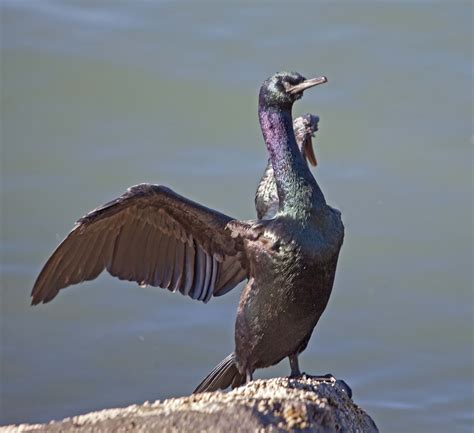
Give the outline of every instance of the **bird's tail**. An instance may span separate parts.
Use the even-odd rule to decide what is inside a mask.
[[[232,385],[232,389],[241,385],[246,382],[246,376],[240,373],[237,366],[236,357],[235,353],[231,353],[214,368],[195,389],[193,393],[210,392],[226,388]]]

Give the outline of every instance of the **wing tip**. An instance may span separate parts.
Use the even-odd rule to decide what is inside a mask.
[[[34,285],[30,295],[31,299],[31,306],[37,305],[42,302],[41,290],[38,279]]]
[[[40,288],[36,284],[33,288],[31,295],[31,306],[34,306],[42,303],[45,304],[49,302],[55,298],[59,291],[60,290],[44,290],[44,288]]]
[[[44,299],[40,296],[38,294],[32,293],[31,296],[31,304],[29,305],[33,306],[37,305],[41,303],[44,303]]]

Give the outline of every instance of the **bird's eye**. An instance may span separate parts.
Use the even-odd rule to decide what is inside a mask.
[[[288,92],[292,86],[288,81],[283,81],[282,84],[286,92]]]

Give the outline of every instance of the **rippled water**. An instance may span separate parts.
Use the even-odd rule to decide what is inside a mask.
[[[473,325],[472,262],[471,2],[335,3],[324,2],[250,3],[118,1],[2,1],[2,284],[1,423],[46,421],[101,408],[188,394],[206,373],[233,348],[233,325],[239,289],[205,306],[155,288],[143,289],[107,276],[65,291],[48,306],[29,307],[29,292],[41,266],[78,217],[90,209],[122,193],[128,186],[145,181],[163,183],[187,196],[239,218],[253,218],[253,193],[267,159],[256,117],[256,96],[261,81],[279,69],[297,70],[307,76],[326,74],[330,83],[306,94],[294,113],[314,112],[321,117],[316,149],[320,165],[315,173],[330,203],[342,210],[347,230],[333,296],[301,361],[304,370],[315,374],[330,372],[352,385],[355,401],[365,408],[384,432],[459,432],[472,430]],[[256,373],[260,377],[288,374],[289,367],[284,361],[277,367]]]

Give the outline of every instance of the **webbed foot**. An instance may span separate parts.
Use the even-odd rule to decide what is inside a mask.
[[[334,375],[330,374],[329,374],[324,375],[312,376],[308,376],[319,381],[325,382],[336,383],[339,385],[348,396],[350,398],[352,398],[353,392],[352,394],[352,390],[347,384],[344,380],[336,379]]]

